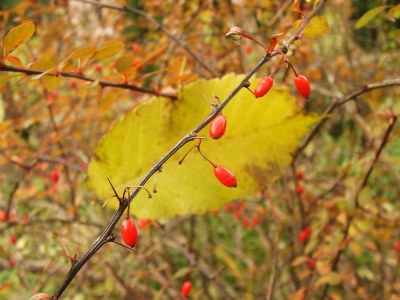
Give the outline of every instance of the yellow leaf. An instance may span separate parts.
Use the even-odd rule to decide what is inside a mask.
[[[359,19],[355,25],[355,28],[358,29],[363,27],[368,23],[380,13],[392,6],[386,5],[382,6],[379,6],[372,9],[368,11]]]
[[[158,192],[149,200],[144,192],[140,192],[131,205],[131,213],[146,219],[155,219],[167,216],[190,214],[200,214],[217,209],[232,199],[256,194],[265,186],[278,178],[291,161],[293,152],[299,144],[302,137],[308,132],[309,126],[320,118],[315,115],[304,115],[287,89],[274,88],[261,100],[256,100],[252,94],[242,89],[223,112],[229,122],[224,136],[219,140],[204,140],[201,146],[203,153],[216,164],[225,166],[237,176],[238,186],[235,190],[224,187],[214,176],[213,167],[194,150],[181,166],[177,163],[195,142],[187,144],[163,165],[163,172],[158,175],[157,182]],[[223,100],[244,77],[230,74],[218,79],[206,80],[199,80],[183,87],[178,94],[178,99],[174,101],[160,97],[155,97],[150,101],[137,106],[124,118],[113,126],[99,144],[88,169],[89,183],[95,190],[100,199],[107,199],[112,193],[107,181],[108,176],[120,193],[128,185],[135,185],[156,161],[162,157],[178,140],[189,132],[209,114],[212,108],[203,100],[203,93],[209,98],[214,94]],[[200,136],[208,136],[208,127],[199,132]],[[147,187],[153,190],[153,180],[150,180]],[[254,78],[253,85],[260,81]],[[114,201],[109,205],[115,205]]]
[[[115,67],[117,71],[121,74],[127,74],[129,70],[133,68],[134,58],[132,55],[125,55],[118,58],[115,63]]]
[[[96,49],[91,47],[86,47],[88,48],[81,48],[74,51],[67,56],[59,65],[58,69],[61,71],[66,67],[71,60],[76,59],[80,59],[87,58],[95,54],[96,53]]]
[[[292,263],[292,267],[296,267],[303,264],[309,260],[309,257],[307,256],[298,256],[300,257],[296,257],[296,258]]]
[[[290,295],[289,299],[298,300],[303,300],[305,296],[305,293],[307,289],[307,287],[301,287],[301,288],[294,293],[295,294]]]
[[[99,61],[107,59],[112,57],[122,50],[124,48],[124,44],[123,42],[115,41],[110,41],[103,44],[98,48],[96,53],[93,59],[99,60]]]
[[[317,16],[312,19],[311,20],[304,30],[303,33],[304,36],[311,39],[314,39],[329,32],[329,26],[327,21],[325,17],[321,16]]]
[[[321,277],[317,280],[315,284],[315,288],[317,288],[322,285],[328,284],[329,285],[338,285],[341,281],[341,275],[335,272],[332,272],[328,274]]]
[[[35,27],[34,23],[30,22],[25,22],[11,29],[6,35],[4,39],[4,54],[3,52],[4,57],[5,57],[14,50],[20,45],[28,41],[33,35],[35,31]]]

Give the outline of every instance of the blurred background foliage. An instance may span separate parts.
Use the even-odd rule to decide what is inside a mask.
[[[193,283],[191,299],[398,299],[400,295],[399,265],[400,251],[399,211],[400,161],[399,124],[395,126],[366,186],[358,197],[363,209],[355,206],[355,197],[389,125],[388,109],[399,115],[399,87],[388,87],[369,92],[339,107],[329,118],[320,131],[274,184],[242,199],[233,199],[226,207],[202,215],[171,218],[155,222],[136,220],[140,228],[140,242],[135,253],[114,244],[108,244],[87,264],[64,294],[64,299],[178,299],[181,284],[189,278]],[[52,293],[65,277],[70,263],[65,254],[81,256],[98,236],[114,212],[101,207],[101,200],[86,185],[86,168],[99,141],[113,123],[150,96],[146,94],[115,88],[100,88],[98,84],[64,77],[31,80],[17,73],[0,72],[0,79],[0,137],[0,299],[26,299],[36,292]],[[140,15],[67,0],[14,1],[6,0],[0,3],[0,21],[1,35],[22,22],[30,20],[36,25],[35,37],[12,53],[26,66],[36,61],[48,61],[57,66],[74,50],[84,47],[97,47],[110,40],[124,43],[123,50],[109,59],[88,62],[81,70],[86,77],[120,83],[125,79],[114,67],[119,56],[132,55],[139,66],[129,83],[155,91],[174,94],[180,87],[200,78],[215,77],[156,26]],[[288,57],[300,73],[307,75],[312,85],[312,96],[306,101],[295,95],[290,72],[279,71],[276,76],[274,89],[285,85],[295,96],[297,106],[305,111],[321,114],[336,100],[369,83],[400,78],[400,51],[399,9],[395,1],[330,0],[322,13],[329,24],[329,32],[314,39],[305,37],[290,47]],[[293,1],[163,1],[115,0],[111,4],[138,8],[164,26],[166,30],[188,46],[217,75],[248,72],[263,56],[263,50],[245,41],[239,47],[227,41],[224,36],[231,26],[239,26],[266,42],[270,35],[281,32],[288,37],[300,16],[292,10]],[[366,12],[380,5],[391,5],[358,30],[354,25]],[[260,78],[270,74],[276,60],[263,67],[256,75]],[[301,8],[307,16],[315,3],[300,1]],[[75,59],[70,67],[79,70],[81,61]],[[147,54],[164,49],[149,60]],[[60,180],[54,180],[51,172],[57,172]],[[304,237],[304,230],[308,227],[311,236]]]

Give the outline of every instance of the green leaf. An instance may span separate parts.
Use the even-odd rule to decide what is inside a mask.
[[[368,11],[356,22],[355,27],[357,29],[364,27],[369,22],[380,13],[391,6],[385,5],[383,6],[379,6],[372,9]]]
[[[25,22],[11,29],[7,34],[4,39],[4,57],[5,57],[14,50],[20,45],[28,41],[33,35],[35,31],[35,27],[34,23],[30,22]]]
[[[314,114],[306,116],[297,108],[295,100],[286,89],[274,88],[262,100],[256,98],[244,88],[223,111],[228,123],[225,135],[219,140],[204,140],[201,145],[202,152],[216,164],[225,166],[237,176],[238,186],[235,190],[224,187],[214,176],[212,166],[195,151],[189,154],[181,166],[177,163],[196,142],[189,143],[182,148],[168,161],[163,165],[162,172],[157,175],[157,191],[150,200],[144,191],[140,192],[131,205],[131,213],[142,218],[157,219],[166,216],[190,214],[199,214],[219,208],[230,200],[256,194],[262,188],[280,176],[282,169],[291,163],[291,154],[297,147],[301,138],[308,132],[308,127],[320,118]],[[214,94],[223,100],[244,77],[230,74],[220,79],[199,80],[182,88],[176,101],[155,97],[150,101],[136,107],[120,121],[115,124],[101,141],[89,166],[89,183],[103,202],[113,194],[107,180],[108,176],[120,194],[126,186],[137,184],[155,162],[159,159],[181,138],[190,131],[210,113],[211,107],[203,98],[203,94],[210,97]],[[208,127],[199,132],[201,136],[208,136]],[[146,184],[148,189],[153,190],[153,179]],[[112,200],[108,203],[116,206],[118,201]],[[260,80],[254,79],[252,84],[256,85]]]
[[[326,18],[322,16],[317,16],[312,19],[311,20],[304,30],[303,33],[304,36],[311,39],[314,39],[329,32],[329,25]]]

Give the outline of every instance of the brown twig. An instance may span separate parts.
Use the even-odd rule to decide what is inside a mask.
[[[356,192],[354,199],[355,204],[355,208],[353,213],[348,219],[343,233],[343,237],[340,244],[340,249],[337,253],[333,260],[331,271],[334,272],[336,271],[341,257],[346,247],[344,245],[347,241],[349,237],[349,230],[355,218],[356,213],[358,208],[360,208],[359,201],[359,197],[361,192],[366,186],[368,182],[370,176],[384,148],[388,141],[390,135],[394,127],[398,117],[392,114],[390,117],[390,123],[381,142],[379,147],[375,153],[374,157],[363,179]],[[323,300],[326,296],[330,285],[325,284],[320,299]],[[344,104],[347,101],[343,101]]]
[[[110,87],[115,88],[130,90],[142,93],[147,94],[157,95],[172,99],[176,99],[175,95],[160,93],[159,94],[156,90],[144,88],[124,83],[117,83],[103,80],[99,80],[98,83],[102,88]],[[0,72],[12,72],[24,74],[28,76],[31,75],[42,75],[47,71],[36,70],[25,68],[11,66],[5,65],[0,65]],[[89,82],[93,82],[97,80],[77,73],[71,72],[60,72],[58,73],[48,73],[43,76],[63,77],[74,78],[85,81]]]
[[[167,28],[166,28],[154,18],[149,15],[145,12],[136,8],[124,6],[113,5],[91,0],[68,0],[77,2],[86,3],[98,6],[100,8],[106,8],[126,12],[136,14],[141,16],[151,23],[155,24],[157,29],[159,29],[167,35],[169,39],[170,39],[177,44],[182,48],[200,65],[211,74],[215,77],[217,77],[220,75],[208,65],[195,53],[193,51],[189,46],[184,43],[178,38],[169,32]]]
[[[387,87],[396,86],[400,85],[400,78],[393,78],[395,79],[390,79],[379,82],[367,84],[344,97],[340,99],[335,99],[327,108],[323,114],[321,119],[316,125],[308,136],[302,144],[296,151],[293,155],[293,160],[295,161],[317,134],[328,119],[329,115],[333,113],[337,108],[348,102],[352,100],[357,100],[357,97],[363,94],[373,90],[382,88]]]

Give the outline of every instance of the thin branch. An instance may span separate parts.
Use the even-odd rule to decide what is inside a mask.
[[[189,46],[184,43],[178,38],[169,32],[167,28],[166,28],[154,18],[145,12],[136,8],[124,6],[113,5],[95,1],[89,0],[68,0],[77,2],[86,3],[98,6],[100,8],[106,8],[114,10],[117,10],[134,14],[140,15],[148,21],[156,25],[156,29],[159,29],[167,35],[169,39],[170,39],[177,44],[187,52],[194,60],[211,74],[215,77],[219,77],[219,74],[203,61],[205,59],[200,58]]]
[[[357,97],[363,94],[373,90],[387,87],[396,86],[400,85],[400,78],[393,78],[395,79],[390,79],[375,83],[367,84],[351,93],[341,99],[335,99],[328,107],[325,111],[320,121],[316,125],[303,143],[296,151],[293,156],[294,162],[302,152],[318,133],[322,127],[328,119],[329,115],[331,114],[338,108],[349,101],[357,99]]]
[[[340,249],[337,253],[333,261],[331,269],[334,273],[337,269],[341,256],[346,248],[344,245],[349,237],[349,230],[355,218],[356,213],[358,208],[360,208],[359,203],[359,196],[361,192],[366,186],[368,182],[370,176],[381,154],[383,149],[386,145],[388,141],[390,135],[394,127],[397,120],[397,116],[391,115],[390,119],[390,123],[387,129],[379,147],[376,152],[374,158],[371,163],[365,175],[363,180],[357,190],[355,196],[355,209],[353,213],[349,218],[346,225],[340,245]],[[320,299],[323,300],[326,296],[329,288],[329,284],[325,284]]]
[[[195,134],[208,125],[216,115],[220,113],[223,109],[243,87],[247,86],[247,82],[255,73],[259,69],[274,56],[281,55],[282,53],[286,54],[289,46],[301,32],[311,19],[314,16],[322,9],[328,0],[322,0],[308,18],[304,19],[302,24],[281,48],[265,55],[260,61],[244,78],[233,90],[218,107],[211,112],[200,124],[187,134],[161,158],[154,165],[140,181],[137,186],[144,186],[149,179],[162,167],[165,162],[187,143],[195,139]],[[53,300],[59,299],[60,297],[80,270],[89,260],[104,244],[112,233],[113,230],[123,213],[130,203],[140,191],[140,187],[137,187],[130,196],[128,201],[123,201],[101,235],[92,246],[77,262],[71,269],[62,283],[52,297]],[[75,0],[79,2],[84,0]]]
[[[97,82],[102,88],[109,87],[130,90],[142,93],[147,94],[157,95],[172,99],[176,99],[175,95],[159,93],[155,90],[145,88],[123,83],[118,83],[107,81],[101,80]],[[0,72],[12,72],[19,73],[27,75],[40,75],[45,73],[47,71],[29,69],[27,68],[16,67],[7,65],[0,65]],[[60,72],[58,73],[48,73],[43,76],[63,77],[74,78],[85,81],[89,82],[93,82],[97,80],[77,73],[69,72]]]

